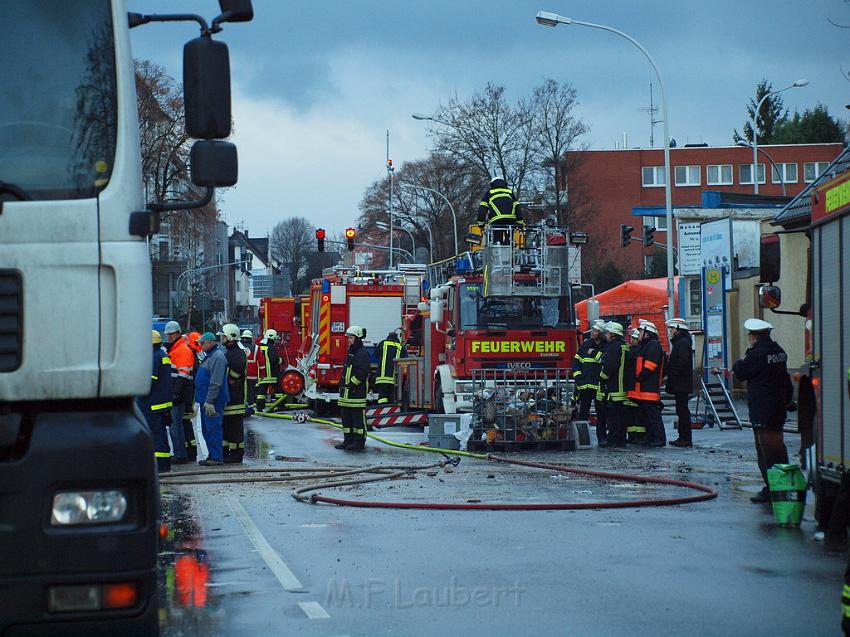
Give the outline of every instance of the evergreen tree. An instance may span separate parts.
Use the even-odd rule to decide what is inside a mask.
[[[755,120],[758,134],[758,143],[763,144],[774,143],[773,138],[777,126],[787,119],[788,112],[785,108],[781,96],[777,94],[769,97],[762,103],[758,116]],[[773,90],[772,84],[763,78],[756,88],[755,98],[751,98],[747,107],[748,118],[743,127],[743,136],[735,129],[733,133],[733,142],[737,144],[740,140],[745,140],[751,144],[753,140],[752,121],[758,103]]]
[[[819,104],[812,109],[807,109],[801,114],[795,110],[794,115],[777,126],[771,143],[778,144],[791,144],[845,142],[846,136],[843,126],[837,119],[829,115],[827,107]]]

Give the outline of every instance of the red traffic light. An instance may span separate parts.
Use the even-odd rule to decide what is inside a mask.
[[[315,235],[317,239],[325,239],[326,235],[326,231],[322,228],[320,228],[316,230]]]
[[[347,239],[352,239],[354,238],[356,234],[356,230],[353,228],[347,228],[345,231],[345,235]]]

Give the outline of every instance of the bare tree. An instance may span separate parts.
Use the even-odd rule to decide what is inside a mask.
[[[430,256],[433,261],[454,255],[454,223],[451,211],[443,198],[432,192],[420,189],[413,186],[429,188],[440,193],[448,199],[455,211],[461,241],[467,225],[474,222],[483,185],[478,167],[441,153],[431,153],[426,159],[404,163],[395,171],[393,224],[402,225],[412,232],[418,248],[428,247],[433,237],[434,251]],[[375,223],[387,224],[389,220],[387,204],[389,186],[386,179],[376,180],[366,191],[360,204],[361,215],[358,221],[360,236],[364,241],[378,245],[388,245],[388,229]],[[395,232],[394,245],[410,249],[410,244],[407,232]],[[379,259],[382,264],[385,259],[382,255]]]
[[[292,290],[302,290],[306,282],[306,275],[308,264],[307,254],[316,251],[314,243],[315,239],[314,229],[311,223],[304,217],[291,217],[277,223],[272,230],[270,237],[270,258],[277,260],[288,273]]]
[[[435,119],[445,123],[431,127],[430,133],[434,139],[436,150],[447,153],[468,164],[476,166],[480,173],[482,183],[497,173],[506,178],[519,193],[523,190],[526,176],[533,164],[535,152],[534,138],[531,134],[532,119],[528,102],[521,100],[513,105],[507,102],[504,92],[504,87],[488,83],[482,92],[474,94],[467,102],[454,97],[446,104],[438,107]]]
[[[568,83],[560,84],[554,80],[548,78],[544,83],[533,90],[529,111],[532,117],[533,134],[537,141],[537,174],[541,177],[540,190],[546,194],[552,188],[554,211],[559,223],[568,224],[571,220],[569,214],[575,207],[563,208],[564,200],[562,186],[566,184],[567,171],[574,168],[574,160],[569,159],[569,151],[581,149],[577,147],[577,140],[589,130],[587,125],[575,117],[574,110],[577,102],[575,89]]]

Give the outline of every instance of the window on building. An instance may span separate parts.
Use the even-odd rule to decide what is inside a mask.
[[[741,164],[739,167],[739,184],[753,184],[752,164]],[[766,183],[765,176],[765,163],[758,163],[758,183],[761,184]]]
[[[666,215],[662,215],[658,216],[648,216],[644,217],[643,226],[646,227],[653,227],[657,230],[662,231],[666,231],[667,227],[666,222]]]
[[[241,285],[239,284],[242,283],[238,280],[236,280],[235,283],[235,290],[236,292],[240,292]]]
[[[169,243],[166,241],[160,241],[159,246],[159,260],[165,261],[169,260]]]
[[[724,164],[722,165],[708,165],[706,171],[707,185],[733,185],[733,168],[732,164]]]
[[[693,278],[688,280],[688,317],[697,317],[701,316],[701,278]]]
[[[661,187],[665,186],[665,170],[664,166],[644,166],[642,169],[642,183],[643,187]]]
[[[778,163],[772,166],[772,183],[776,184],[781,183],[798,183],[798,171],[796,163]]]
[[[700,166],[696,165],[690,165],[686,166],[677,166],[674,168],[675,184],[677,186],[698,186],[701,184],[700,173]]]
[[[804,162],[804,180],[806,183],[810,183],[816,180],[826,169],[828,165],[828,162]]]

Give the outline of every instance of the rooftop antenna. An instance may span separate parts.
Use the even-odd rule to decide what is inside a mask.
[[[663,121],[655,118],[659,108],[654,105],[653,96],[653,85],[650,81],[650,103],[649,107],[638,108],[639,111],[649,113],[650,119],[650,148],[654,148],[654,131],[655,125]]]

